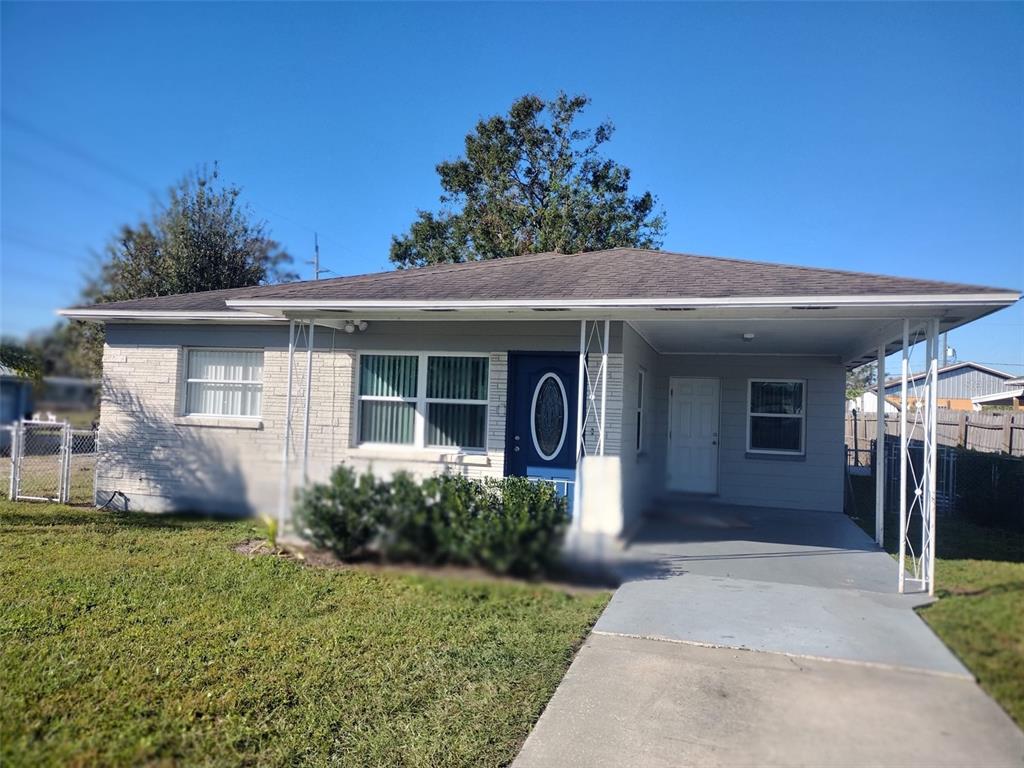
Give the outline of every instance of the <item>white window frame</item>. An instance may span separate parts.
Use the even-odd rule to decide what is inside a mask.
[[[641,455],[645,453],[644,446],[644,411],[646,399],[646,395],[645,391],[646,385],[647,373],[646,369],[642,367],[638,367],[636,418],[636,451],[637,455]]]
[[[362,350],[357,353],[356,363],[355,400],[355,444],[361,448],[391,448],[403,450],[416,449],[453,452],[463,454],[486,454],[489,435],[490,413],[490,380],[491,374],[490,353],[441,351]],[[426,397],[427,381],[427,369],[430,357],[484,358],[488,361],[485,399],[472,399],[430,398]],[[427,444],[426,439],[426,423],[428,406],[432,403],[450,404],[485,405],[484,447],[470,447]],[[361,384],[361,357],[379,355],[417,357],[417,387],[416,396],[411,398],[392,396],[365,396],[360,394]],[[414,438],[412,443],[393,443],[361,441],[361,409],[359,402],[369,400],[413,403],[415,407],[414,418]]]
[[[759,377],[748,379],[746,398],[746,453],[757,454],[792,456],[804,456],[806,452],[806,420],[808,393],[807,383],[806,379],[786,378],[772,378]],[[750,427],[754,416],[772,418],[800,419],[800,451],[791,450],[751,448],[752,431]],[[752,387],[754,383],[771,383],[802,384],[802,397],[801,414],[783,414],[755,413],[751,411],[752,395]]]
[[[183,418],[212,419],[226,419],[246,421],[260,421],[262,417],[264,382],[262,378],[258,381],[250,380],[229,380],[189,378],[189,371],[190,364],[189,359],[192,352],[221,352],[260,353],[262,357],[261,374],[265,368],[265,347],[215,347],[191,346],[182,348],[181,395],[179,401],[179,413]],[[260,413],[253,415],[242,415],[196,412],[189,412],[188,407],[188,390],[189,384],[201,384],[204,383],[229,384],[260,384]]]

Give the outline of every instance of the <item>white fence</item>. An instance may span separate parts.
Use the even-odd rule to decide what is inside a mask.
[[[94,504],[96,457],[96,431],[87,429],[74,429],[68,422],[32,421],[27,420],[0,427],[0,470],[6,470],[7,482],[2,484],[0,494],[12,500],[47,501],[71,504]]]

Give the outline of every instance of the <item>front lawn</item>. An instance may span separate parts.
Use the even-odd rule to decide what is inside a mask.
[[[951,516],[941,516],[936,519],[936,593],[940,600],[920,610],[921,616],[977,677],[980,683],[1020,725],[1024,726],[1024,536],[1021,532],[982,527]],[[853,478],[855,497],[863,502],[852,516],[870,535],[874,536],[873,478]],[[898,543],[898,516],[886,517],[885,540],[887,551],[896,552]]]
[[[307,567],[271,556],[241,556],[232,546],[253,535],[253,524],[116,514],[68,507],[0,502],[0,763],[5,764],[193,764],[500,765],[510,761],[556,687],[578,646],[609,598],[605,592],[569,594],[539,585]]]

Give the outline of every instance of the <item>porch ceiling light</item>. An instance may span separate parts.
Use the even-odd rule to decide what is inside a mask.
[[[748,343],[753,341],[755,337],[755,334],[751,332],[747,332],[742,334],[743,341]]]
[[[347,333],[353,333],[357,330],[361,331],[365,331],[368,326],[368,322],[360,320],[361,321],[349,321],[344,324],[344,331]]]

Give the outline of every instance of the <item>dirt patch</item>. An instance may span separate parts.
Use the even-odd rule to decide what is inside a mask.
[[[515,577],[495,574],[478,567],[450,565],[427,566],[422,564],[387,562],[379,558],[365,558],[357,560],[342,560],[330,551],[318,549],[308,544],[294,543],[286,547],[273,548],[265,539],[254,538],[245,540],[234,546],[234,551],[247,557],[272,556],[297,562],[307,567],[357,571],[385,574],[389,573],[492,583],[527,584],[534,586],[541,586],[570,594],[592,594],[607,591],[608,585],[568,580],[527,580]]]

